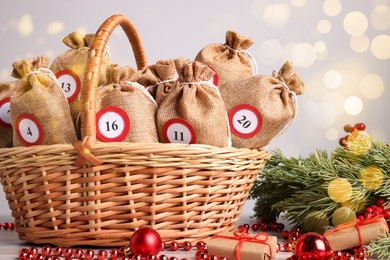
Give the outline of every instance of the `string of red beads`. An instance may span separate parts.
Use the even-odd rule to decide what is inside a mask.
[[[139,255],[134,255],[130,256],[125,254],[125,247],[118,248],[114,248],[108,251],[104,249],[101,249],[95,252],[93,249],[88,249],[84,250],[80,248],[62,247],[52,247],[48,245],[44,245],[40,251],[37,247],[23,248],[18,252],[18,260],[50,260],[73,259],[88,260],[92,259],[103,260],[107,259],[112,260],[179,260],[179,258],[175,256],[168,256],[164,254],[157,255],[150,255],[145,258]],[[195,257],[198,260],[227,260],[226,257],[220,257],[213,255],[207,255],[207,244],[202,241],[198,241],[195,246],[196,250]],[[176,251],[179,250],[179,244],[173,240],[167,247],[165,243],[162,244],[162,249],[164,250],[168,249],[172,251]],[[193,246],[189,241],[182,242],[181,248],[185,251],[191,250]],[[187,258],[183,258],[180,260],[188,260]]]
[[[14,223],[10,222],[3,222],[5,223],[0,223],[0,229],[9,230],[14,230],[15,226]]]

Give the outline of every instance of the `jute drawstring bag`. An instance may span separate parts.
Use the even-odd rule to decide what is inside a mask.
[[[44,144],[42,145],[72,143],[77,140],[77,136],[70,112],[69,105],[60,87],[54,74],[47,68],[48,64],[48,58],[41,56],[34,59],[27,59],[14,62],[13,67],[12,76],[19,79],[10,97],[10,106],[11,120],[13,128],[13,146],[26,146]]]
[[[172,88],[177,77],[175,65],[173,60],[159,60],[154,64],[147,67],[145,71],[142,72],[142,75],[139,81],[142,85],[146,86],[148,91],[156,101],[158,107],[162,101]]]
[[[120,142],[145,143],[154,143],[158,142],[158,137],[155,118],[156,118],[157,106],[155,101],[145,87],[136,82],[140,77],[139,72],[128,66],[124,67],[116,66],[112,66],[109,71],[108,80],[108,85],[100,86],[98,90],[97,101],[97,110],[96,121],[97,137],[99,141],[108,142]]]
[[[157,111],[157,126],[160,142],[169,143],[205,144],[221,147],[230,146],[230,138],[225,105],[217,87],[208,81],[215,73],[206,65],[193,61],[178,58],[175,62],[178,78],[173,87],[163,100]]]
[[[293,71],[292,64],[287,61],[278,72],[274,72],[272,76],[260,75],[229,82],[220,90],[222,97],[225,102],[228,113],[230,129],[232,134],[232,146],[238,148],[254,148],[258,149],[267,145],[287,129],[297,114],[297,109],[296,96],[303,93],[304,83],[297,73]]]
[[[8,82],[0,83],[0,147],[12,147],[13,132],[11,123],[10,110],[10,96],[16,82],[12,81],[13,82]]]
[[[226,31],[226,40],[225,44],[217,43],[210,44],[203,48],[196,56],[195,60],[200,62],[209,66],[217,73],[218,79],[218,86],[223,87],[228,82],[257,75],[257,66],[255,61],[251,54],[247,50],[254,42],[248,37],[239,34],[233,31]]]
[[[55,60],[51,63],[49,68],[56,76],[69,103],[72,116],[75,123],[79,113],[82,109],[83,104],[79,99],[79,94],[83,86],[86,64],[88,56],[88,52],[94,38],[94,34],[83,34],[77,31],[75,31],[63,38],[63,42],[69,49],[55,58]],[[99,86],[106,84],[106,70],[110,63],[109,60],[109,55],[107,51],[103,58],[100,70]]]

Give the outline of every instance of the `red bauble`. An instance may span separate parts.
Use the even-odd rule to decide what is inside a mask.
[[[295,250],[295,254],[298,259],[306,259],[325,260],[332,259],[331,249],[329,243],[326,238],[319,234],[312,232],[304,234],[297,240]]]
[[[162,242],[161,238],[158,232],[151,228],[145,227],[143,227],[133,233],[132,237],[131,235],[129,246],[132,253],[136,255],[137,254],[141,255],[142,257],[146,257],[149,255],[156,255],[160,252],[161,248]]]

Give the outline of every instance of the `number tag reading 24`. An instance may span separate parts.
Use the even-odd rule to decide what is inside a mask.
[[[96,116],[96,124],[97,130],[96,135],[99,140],[105,142],[122,142],[128,135],[130,131],[130,120],[128,114],[122,109],[118,107],[114,106],[105,107],[98,112]]]
[[[76,99],[80,92],[81,86],[80,79],[77,74],[70,70],[66,69],[58,72],[56,74],[57,79],[62,90],[69,103],[73,102]]]
[[[11,128],[12,126],[11,127],[10,109],[10,99],[9,97],[0,101],[0,125],[7,128]]]
[[[232,108],[228,114],[230,127],[232,133],[237,136],[243,138],[250,138],[256,135],[260,130],[262,126],[262,118],[260,112],[254,107],[247,104],[242,104]]]
[[[186,120],[179,118],[174,118],[169,120],[163,125],[162,132],[165,142],[169,143],[173,143],[194,144],[196,141],[196,135],[194,130],[192,126]]]

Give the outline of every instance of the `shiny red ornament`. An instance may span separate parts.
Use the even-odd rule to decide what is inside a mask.
[[[129,245],[130,249],[133,254],[139,254],[143,257],[146,257],[151,254],[156,255],[160,252],[162,243],[161,237],[158,232],[151,228],[145,227],[143,227],[134,232],[130,239],[130,241]]]
[[[295,248],[295,254],[298,259],[326,260],[332,259],[332,252],[329,243],[326,238],[319,234],[312,232],[304,234],[297,240]]]

